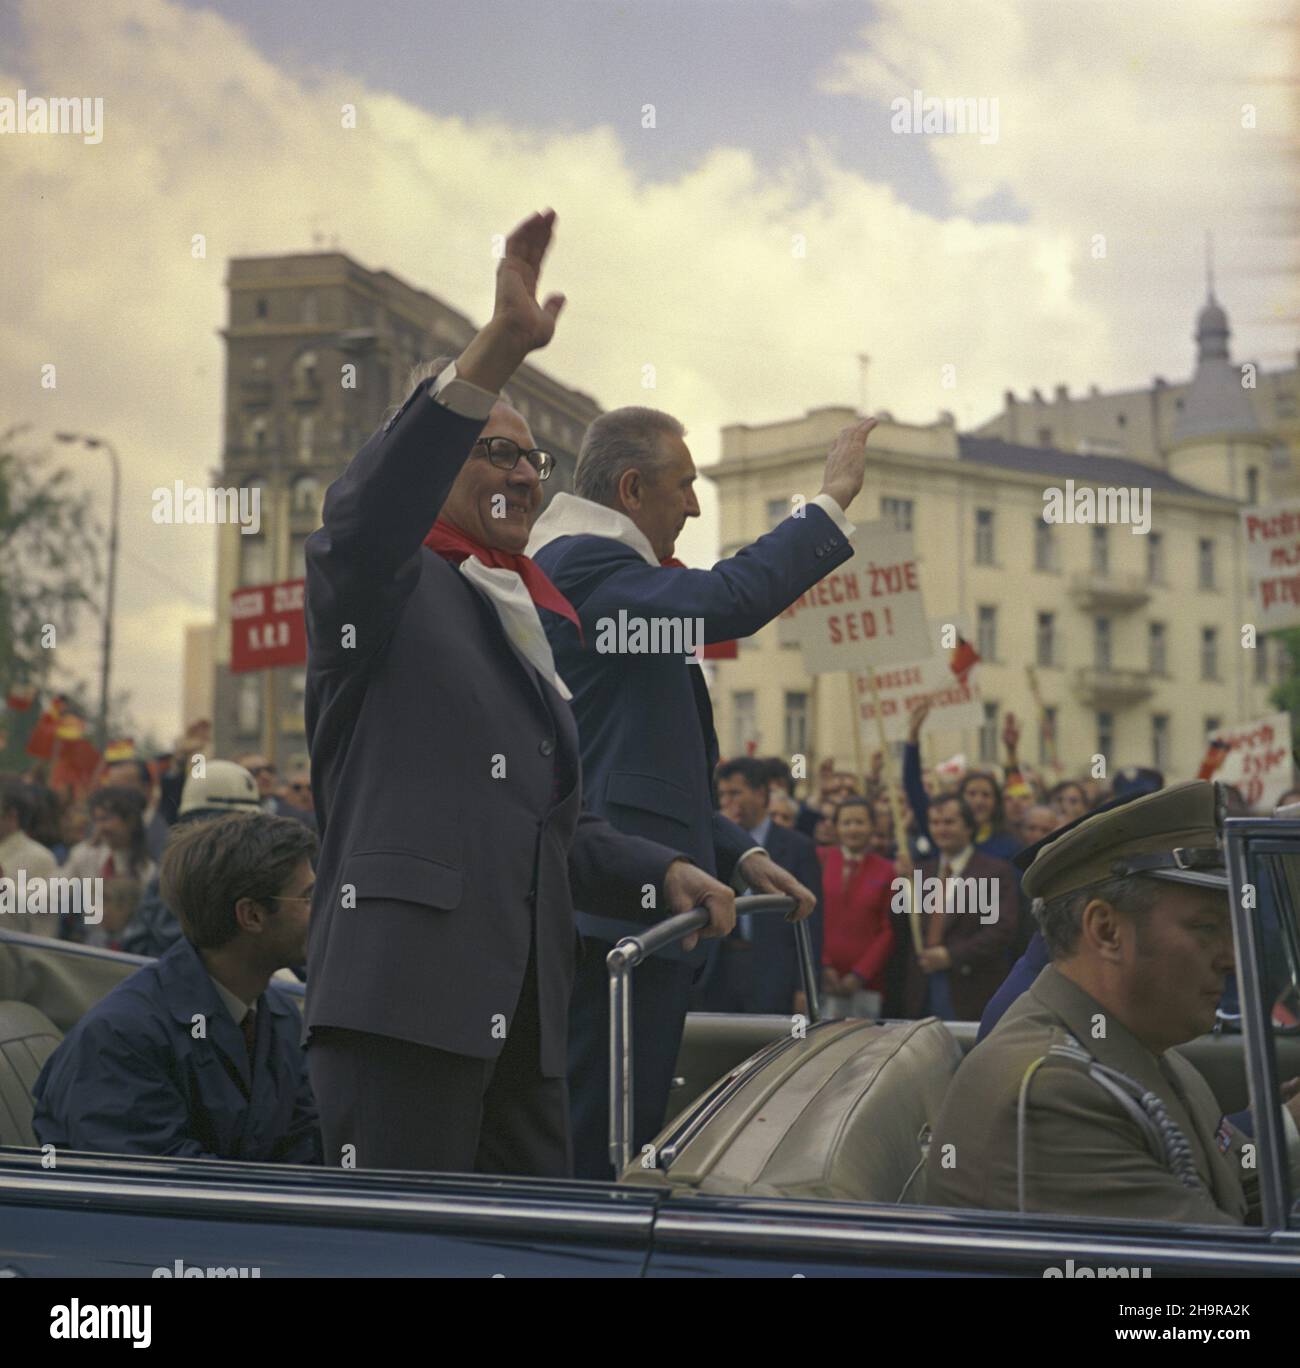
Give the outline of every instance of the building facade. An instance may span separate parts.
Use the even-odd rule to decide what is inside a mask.
[[[219,526],[216,616],[212,673],[212,713],[218,754],[264,750],[283,767],[305,757],[303,668],[280,668],[240,674],[230,673],[230,597],[237,588],[302,577],[305,539],[319,524],[324,492],[392,406],[404,400],[412,367],[437,355],[456,355],[476,332],[476,325],[441,300],[384,271],[370,271],[341,252],[231,259],[227,276],[229,320],[221,333],[226,343],[225,428],[221,471],[216,484],[261,488],[261,530],[257,536],[243,536],[236,525]],[[537,367],[526,363],[510,383],[511,400],[529,422],[535,440],[558,458],[545,496],[570,487],[577,450],[586,427],[601,410],[590,396],[560,383]]]
[[[872,434],[866,484],[850,515],[857,524],[880,520],[912,532],[929,619],[955,623],[983,657],[975,675],[982,695],[983,725],[963,732],[923,734],[927,762],[962,753],[970,764],[1001,761],[1001,719],[1010,711],[1021,722],[1021,759],[1039,768],[1057,756],[1062,777],[1087,774],[1103,755],[1107,774],[1124,765],[1153,765],[1171,776],[1192,777],[1204,753],[1206,732],[1270,713],[1269,693],[1290,668],[1276,639],[1242,645],[1251,610],[1238,517],[1240,506],[1296,494],[1290,428],[1271,417],[1294,405],[1296,370],[1271,378],[1263,423],[1258,390],[1245,390],[1229,355],[1227,317],[1212,297],[1197,318],[1197,371],[1187,385],[1152,391],[1150,445],[1111,449],[1098,436],[1109,404],[1122,414],[1121,396],[1100,396],[1093,407],[1060,399],[1050,439],[1044,422],[1027,445],[1011,411],[971,435],[958,434],[948,414],[929,427],[883,421]],[[877,747],[868,736],[855,749],[848,677],[806,675],[798,649],[780,644],[774,624],[741,646],[737,659],[717,664],[713,695],[723,753],[805,754],[810,775],[826,755],[847,768]],[[724,428],[720,462],[706,472],[718,484],[724,556],[750,542],[790,512],[792,495],[817,493],[827,450],[839,430],[860,416],[850,408],[827,408],[784,423]],[[1122,523],[1053,523],[1042,516],[1051,490],[1063,494],[1072,487],[1128,489],[1136,509],[1149,498],[1149,530]],[[1027,668],[1033,666],[1043,711],[1036,702]],[[1129,437],[1143,432],[1135,415]]]

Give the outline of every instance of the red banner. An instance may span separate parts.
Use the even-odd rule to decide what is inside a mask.
[[[303,596],[305,581],[300,579],[271,585],[240,588],[231,595],[231,673],[239,673],[280,666],[304,665],[306,661],[307,651]]]

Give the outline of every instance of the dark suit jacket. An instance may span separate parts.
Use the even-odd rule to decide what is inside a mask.
[[[301,1042],[300,1014],[287,996],[271,985],[255,1005],[255,1060],[251,1075],[245,1037],[228,1012],[195,948],[183,938],[160,958],[123,981],[79,1020],[42,1069],[34,1087],[34,1129],[41,1143],[88,1151],[320,1164],[321,1140]],[[204,1034],[195,1038],[195,1016],[205,1019]]]
[[[309,644],[306,714],[316,808],[322,835],[309,943],[306,1027],[334,1026],[375,1033],[473,1057],[494,1058],[502,1049],[533,945],[538,979],[542,1073],[551,1078],[565,1073],[566,1021],[575,960],[574,895],[590,910],[650,919],[663,913],[642,912],[642,885],[659,886],[674,851],[625,837],[581,808],[577,733],[569,707],[508,642],[491,602],[450,563],[421,545],[483,425],[432,402],[425,382],[383,431],[374,434],[326,494],[322,527],[308,539],[306,609]]]
[[[957,1021],[979,1021],[983,1010],[1006,976],[1007,956],[1019,923],[1015,873],[1010,865],[975,851],[967,863],[961,877],[998,880],[998,920],[984,925],[976,913],[954,913],[943,918],[947,923],[942,944],[948,949],[953,963],[948,975]],[[903,1015],[912,1019],[924,1015],[928,977],[921,969],[914,953],[910,928],[903,926],[895,927],[899,955],[903,958]],[[938,875],[938,860],[928,860],[919,867],[924,878]],[[921,914],[923,929],[932,916]]]
[[[793,994],[802,988],[794,929],[783,917],[765,913],[752,919],[755,999],[762,1004],[754,1010],[781,1013],[791,1011]],[[819,984],[822,955],[823,923],[822,869],[813,842],[796,831],[782,827],[774,822],[770,826],[765,846],[773,861],[789,872],[817,896],[817,905],[808,921],[812,944],[814,978]]]
[[[753,845],[744,832],[713,809],[712,778],[719,755],[708,688],[700,668],[676,654],[603,654],[596,649],[601,618],[617,621],[620,610],[639,618],[700,618],[705,643],[751,636],[853,553],[853,549],[823,509],[810,503],[801,518],[787,517],[776,529],[708,571],[650,565],[633,549],[607,536],[562,536],[544,545],[534,558],[580,614],[583,640],[570,622],[549,612],[543,615],[559,673],[572,691],[590,807],[618,828],[680,848],[702,867],[730,881],[738,857]],[[582,934],[613,938],[611,927],[580,917]]]

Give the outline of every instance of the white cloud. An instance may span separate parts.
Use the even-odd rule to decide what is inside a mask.
[[[179,724],[180,624],[199,616],[215,585],[212,529],[153,525],[149,491],[177,479],[202,484],[222,452],[224,261],[234,255],[309,250],[315,226],[368,266],[382,266],[481,318],[491,305],[491,238],[533,208],[553,203],[562,220],[546,283],[571,299],[543,368],[610,405],[652,402],[686,421],[698,462],[714,459],[721,424],[765,421],[858,397],[856,353],[873,355],[870,404],[920,422],[949,407],[968,425],[997,409],[1005,386],[1140,382],[1153,370],[1187,371],[1203,225],[1220,228],[1222,294],[1237,320],[1272,307],[1264,280],[1236,281],[1254,261],[1249,202],[1266,161],[1247,157],[1231,119],[1242,99],[1257,98],[1276,128],[1278,96],[1229,72],[1265,73],[1274,53],[1230,7],[966,4],[933,10],[882,2],[863,49],[828,64],[837,87],[880,102],[905,89],[1001,98],[1001,141],[987,149],[973,139],[932,140],[935,160],[964,211],[1004,181],[1031,213],[1026,224],[937,221],[835,160],[812,127],[798,157],[776,177],[762,175],[744,148],[719,148],[676,181],[638,184],[611,129],[538,136],[528,130],[431,116],[350,74],[277,70],[226,20],[157,0],[112,0],[87,8],[25,6],[31,62],[22,72],[0,57],[0,91],[103,96],[103,142],[8,137],[3,148],[10,213],[0,223],[0,254],[24,267],[0,280],[0,362],[9,419],[106,434],[126,461],[117,684],[134,690],[136,713],[168,738]],[[1111,255],[1098,264],[1086,252],[1091,233],[1106,232]],[[710,527],[683,544],[688,559],[706,559]],[[40,391],[37,367],[57,363],[59,390]],[[103,491],[107,479],[86,454],[87,485]],[[358,105],[359,128],[341,128],[343,103]],[[958,390],[940,388],[943,364],[957,365]],[[192,234],[206,234],[207,260],[191,258]],[[643,365],[655,365],[658,389],[641,389]],[[93,625],[76,648],[93,661]],[[806,257],[792,255],[793,235],[806,236]]]

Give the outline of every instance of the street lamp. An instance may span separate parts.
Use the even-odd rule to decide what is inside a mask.
[[[97,727],[97,741],[102,754],[107,744],[108,708],[114,608],[120,498],[120,462],[115,448],[106,439],[79,433],[60,432],[55,434],[56,440],[65,443],[81,443],[90,448],[104,451],[110,459],[112,470],[111,514],[106,599],[104,607],[99,709]]]

